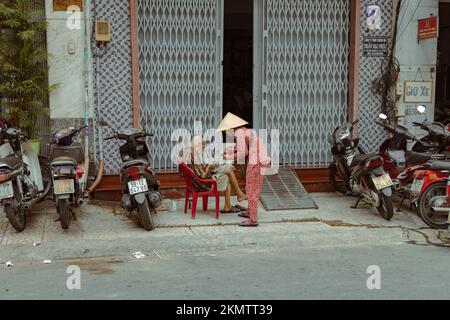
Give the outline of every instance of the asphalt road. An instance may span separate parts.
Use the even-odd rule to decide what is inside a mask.
[[[45,265],[40,262],[30,263],[20,263],[11,268],[0,268],[0,299],[229,299],[450,299],[450,249],[431,246],[421,246],[397,243],[392,245],[373,246],[369,245],[342,246],[338,245],[318,248],[292,247],[279,246],[275,243],[270,247],[239,247],[207,252],[196,252],[152,254],[140,260],[129,257],[113,257],[61,260]],[[81,290],[67,290],[67,268],[72,265],[80,266],[81,272]],[[377,265],[381,272],[381,290],[371,290],[367,289],[367,267]]]

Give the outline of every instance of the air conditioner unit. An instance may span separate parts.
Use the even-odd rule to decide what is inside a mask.
[[[111,40],[111,29],[109,21],[105,20],[96,20],[95,25],[95,38],[97,42],[110,42]]]

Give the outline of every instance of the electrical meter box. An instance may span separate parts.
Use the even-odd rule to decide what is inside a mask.
[[[106,20],[96,20],[95,25],[95,38],[97,42],[110,42],[111,40],[111,29],[110,22]]]

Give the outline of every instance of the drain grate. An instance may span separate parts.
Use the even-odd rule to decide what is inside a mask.
[[[318,209],[318,206],[310,196],[302,184],[294,171],[290,169],[280,169],[277,175],[269,176],[265,176],[261,193],[261,202],[266,211],[283,210],[306,209]]]

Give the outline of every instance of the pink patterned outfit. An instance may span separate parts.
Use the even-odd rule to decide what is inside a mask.
[[[240,128],[235,131],[235,136],[237,143],[237,147],[235,151],[235,160],[244,161],[246,157],[248,157],[248,161],[246,173],[246,192],[249,199],[249,206],[250,220],[254,222],[258,222],[258,204],[264,176],[264,170],[270,166],[271,160],[263,143],[254,130],[244,128]]]

